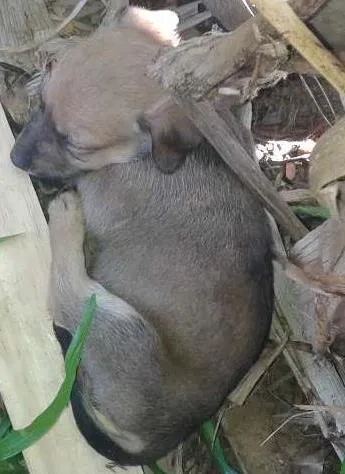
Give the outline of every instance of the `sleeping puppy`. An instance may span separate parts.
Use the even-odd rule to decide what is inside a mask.
[[[51,290],[56,334],[65,352],[81,317],[87,298],[96,293],[97,309],[94,324],[87,343],[72,398],[73,412],[80,430],[87,440],[98,452],[122,465],[148,464],[161,457],[176,446],[216,412],[226,397],[260,355],[270,327],[273,295],[270,231],[263,208],[238,180],[209,144],[205,143],[187,118],[146,75],[146,69],[162,44],[176,44],[174,13],[154,12],[131,8],[117,29],[102,30],[63,53],[43,83],[41,106],[18,138],[11,155],[13,163],[35,176],[70,179],[78,191],[62,194],[51,203],[49,226],[52,250]],[[164,20],[174,27],[163,28]]]
[[[163,146],[166,140],[168,146],[175,122],[179,127],[179,140],[191,148],[200,141],[200,135],[177,106],[168,101],[160,87],[147,77],[147,67],[153,59],[162,45],[174,45],[178,42],[174,29],[179,21],[172,11],[151,11],[132,7],[124,17],[121,26],[115,29],[100,29],[89,39],[78,42],[74,48],[62,50],[52,71],[43,77],[41,108],[32,117],[12,156],[14,163],[37,177],[66,178],[82,170],[99,169],[109,164],[130,161],[148,149],[146,141],[138,131],[137,119],[140,114],[147,111],[152,127],[152,134],[156,142]],[[169,166],[178,159],[178,146],[170,149]],[[44,139],[36,140],[36,130],[40,130]],[[147,121],[143,115],[142,122]]]

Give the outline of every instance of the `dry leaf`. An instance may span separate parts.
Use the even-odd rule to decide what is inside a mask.
[[[286,327],[291,340],[307,342],[322,353],[317,358],[312,354],[297,349],[293,350],[293,357],[297,360],[302,372],[305,389],[309,391],[308,396],[324,405],[345,405],[345,397],[344,380],[331,359],[321,355],[327,350],[332,332],[332,320],[334,312],[342,298],[335,296],[321,296],[326,299],[323,313],[319,323],[316,305],[318,296],[306,285],[297,283],[288,278],[280,265],[275,262],[275,289],[278,323],[272,326],[277,329],[277,333],[281,335],[281,327]],[[308,234],[296,244],[291,253],[292,262],[303,268],[307,268],[309,273],[307,282],[315,280],[314,274],[335,273],[339,275],[345,275],[345,223],[340,220],[331,219]],[[327,437],[332,436],[336,439],[345,432],[345,415],[337,413],[325,416],[321,413],[314,415],[320,424],[323,435]],[[276,228],[272,225],[274,239],[278,254],[284,254],[284,250]],[[305,277],[304,270],[301,276]],[[332,418],[334,423],[329,423]]]
[[[311,166],[309,180],[310,178],[310,185],[312,190],[318,199],[321,190],[331,183],[345,176],[345,116],[339,120],[331,128],[326,131],[318,141],[312,152]]]

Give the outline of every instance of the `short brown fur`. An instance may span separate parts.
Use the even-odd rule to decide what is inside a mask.
[[[57,336],[65,351],[78,323],[87,298],[94,292],[97,298],[97,313],[71,401],[79,428],[90,444],[105,456],[121,464],[150,463],[171,450],[217,410],[226,396],[259,356],[268,333],[272,312],[273,290],[270,231],[263,208],[198,133],[181,111],[145,75],[147,67],[161,44],[167,42],[168,34],[156,35],[160,24],[149,13],[133,9],[119,30],[103,30],[62,55],[43,87],[43,103],[18,138],[11,156],[14,163],[35,176],[70,178],[78,193],[64,193],[53,201],[49,210],[52,253],[52,300]],[[170,40],[175,44],[177,38],[173,33]]]

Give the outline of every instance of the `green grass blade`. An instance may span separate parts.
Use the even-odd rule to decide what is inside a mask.
[[[319,206],[309,206],[298,205],[294,206],[291,206],[296,215],[300,217],[312,217],[325,219],[325,220],[330,218],[331,217],[331,213],[330,212],[327,208]]]
[[[0,461],[0,473],[3,474],[29,474],[29,473],[26,467],[25,462],[22,456],[20,455],[21,456],[16,456],[7,461]]]
[[[0,237],[0,244],[8,240],[18,236],[21,235],[23,235],[23,233],[16,233],[18,234],[13,234],[8,236]]]
[[[345,460],[344,460],[341,466],[341,469],[340,474],[345,474]]]
[[[4,437],[0,441],[0,460],[4,460],[16,455],[33,444],[49,431],[52,426],[54,425],[69,402],[77,371],[80,361],[83,348],[91,326],[96,307],[96,298],[93,294],[88,303],[81,322],[72,340],[66,355],[65,362],[65,371],[66,373],[64,381],[55,398],[46,410],[45,410],[27,427],[18,431],[12,430]]]
[[[29,474],[22,454],[20,454],[13,457],[9,460],[4,461],[0,461],[0,474]],[[9,418],[6,412],[0,412],[0,439],[7,434],[11,427],[11,423]]]
[[[11,423],[7,413],[1,413],[0,418],[0,439],[4,437],[11,427]],[[0,472],[1,474],[1,470]]]
[[[168,474],[163,470],[161,469],[157,463],[154,463],[147,466],[153,473],[154,474]]]
[[[225,455],[218,438],[215,434],[215,429],[212,420],[204,423],[201,427],[200,432],[201,437],[210,450],[213,457],[215,463],[219,469],[222,474],[240,474],[235,470],[228,464]]]

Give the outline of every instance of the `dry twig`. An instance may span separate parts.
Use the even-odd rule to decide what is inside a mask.
[[[304,416],[307,414],[317,413],[319,411],[315,410],[309,410],[311,411],[299,413],[292,415],[277,427],[267,438],[260,443],[260,447],[264,446],[267,442],[273,438],[277,433],[291,421],[296,418]]]

